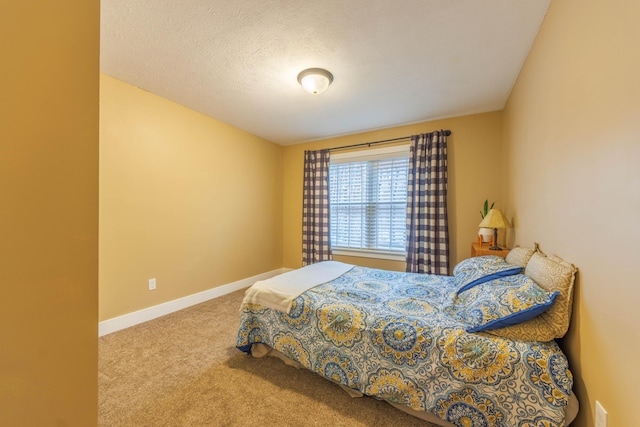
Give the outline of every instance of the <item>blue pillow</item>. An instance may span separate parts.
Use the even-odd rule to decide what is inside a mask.
[[[523,267],[507,263],[504,258],[493,255],[474,257],[463,260],[454,267],[453,274],[456,279],[457,294],[482,283],[501,277],[509,276],[520,273]]]
[[[499,278],[492,281],[483,283],[459,294],[455,303],[458,314],[464,322],[470,325],[466,332],[477,332],[495,329],[520,323],[531,319],[550,308],[559,292],[549,292],[538,286],[534,280],[527,276],[520,274],[511,276]]]

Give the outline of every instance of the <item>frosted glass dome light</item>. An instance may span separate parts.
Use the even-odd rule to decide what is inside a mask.
[[[306,92],[313,94],[320,94],[327,90],[327,89],[333,80],[333,75],[327,70],[319,68],[310,68],[304,70],[298,74],[297,79]]]

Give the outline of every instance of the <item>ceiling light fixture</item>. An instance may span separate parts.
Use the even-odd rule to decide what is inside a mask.
[[[314,95],[322,93],[327,89],[333,80],[333,75],[327,70],[319,68],[309,68],[300,72],[297,77],[298,81],[304,89],[306,91]]]

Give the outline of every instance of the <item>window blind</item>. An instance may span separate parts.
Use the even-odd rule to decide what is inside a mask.
[[[346,163],[331,164],[329,173],[331,245],[335,248],[346,248],[404,252],[406,240],[406,212],[408,169],[409,158],[405,156],[378,160],[354,161]]]

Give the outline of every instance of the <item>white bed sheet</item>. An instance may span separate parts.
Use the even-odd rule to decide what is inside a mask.
[[[344,263],[336,261],[326,261],[309,265],[271,278],[263,281],[259,281],[246,290],[242,305],[247,304],[256,304],[286,313],[289,313],[293,300],[306,291],[316,286],[326,283],[339,277],[352,269],[354,265]]]

